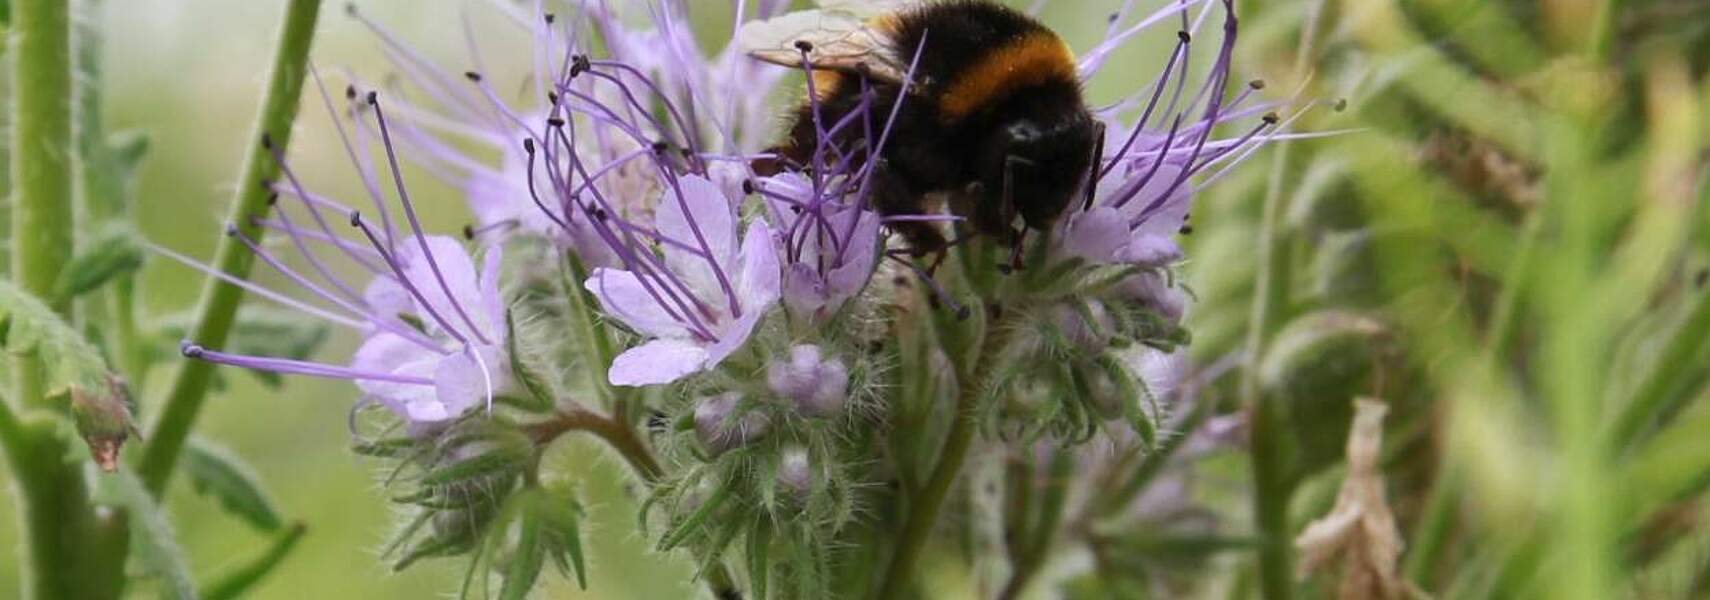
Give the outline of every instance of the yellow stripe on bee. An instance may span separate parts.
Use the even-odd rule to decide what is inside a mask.
[[[832,97],[838,92],[843,80],[843,74],[837,71],[820,69],[812,71],[811,75],[814,95],[817,100],[824,101]]]
[[[996,50],[958,76],[940,99],[940,116],[945,122],[954,122],[970,115],[991,101],[996,100],[1018,89],[1053,81],[1077,82],[1077,69],[1072,52],[1060,38],[1048,31],[1040,31],[1020,38]]]

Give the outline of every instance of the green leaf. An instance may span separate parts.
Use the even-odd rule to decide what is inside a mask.
[[[294,523],[280,531],[260,555],[223,571],[201,588],[206,591],[203,596],[204,600],[225,600],[241,597],[282,563],[294,548],[306,532],[306,526],[301,523]]]
[[[176,541],[175,534],[166,514],[154,501],[134,472],[122,466],[115,475],[99,478],[95,500],[99,503],[119,506],[126,509],[131,530],[131,550],[147,572],[161,578],[165,584],[167,595],[178,600],[194,600],[198,598],[188,565]]]
[[[585,559],[580,532],[580,521],[583,515],[581,504],[571,491],[546,490],[546,499],[536,507],[542,523],[542,530],[551,555],[562,575],[569,578],[573,574],[581,590],[587,588]]]
[[[541,377],[528,365],[518,344],[519,337],[516,332],[515,320],[511,312],[506,311],[506,323],[508,334],[507,341],[512,373],[526,391],[534,403],[522,407],[539,411],[550,409],[555,403],[551,389]]]
[[[47,390],[50,396],[68,393],[71,388],[102,389],[107,385],[108,370],[98,350],[65,322],[41,300],[8,281],[0,281],[0,336],[7,351],[19,355],[35,353],[47,372]]]
[[[284,523],[251,469],[239,457],[227,450],[202,439],[192,438],[181,458],[181,466],[190,478],[191,485],[199,494],[213,498],[226,510],[259,530],[271,532],[279,530]]]
[[[533,506],[543,502],[539,496],[530,493],[518,494],[515,499],[521,506],[517,520],[516,540],[501,589],[500,598],[504,600],[524,600],[534,587],[544,563],[545,554],[541,538],[541,520]],[[494,535],[504,535],[503,527]]]
[[[127,223],[113,222],[98,231],[61,271],[53,289],[56,300],[66,300],[91,292],[112,281],[134,273],[143,265],[145,254],[140,241],[140,237]]]
[[[769,551],[771,543],[771,524],[763,512],[754,525],[748,530],[746,555],[748,574],[753,600],[766,600],[770,567]]]

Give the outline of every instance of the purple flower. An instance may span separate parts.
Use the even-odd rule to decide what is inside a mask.
[[[619,263],[592,225],[578,216],[589,187],[599,189],[608,209],[637,225],[649,225],[661,191],[650,160],[655,144],[703,155],[696,170],[709,175],[736,201],[748,173],[742,152],[760,148],[768,138],[774,114],[765,93],[786,75],[754,63],[733,43],[711,57],[700,50],[678,3],[650,4],[639,28],[604,1],[583,1],[568,18],[499,3],[491,4],[531,41],[531,102],[514,103],[482,77],[484,56],[472,35],[466,37],[473,70],[443,69],[381,25],[355,12],[356,18],[373,31],[410,88],[430,102],[393,105],[401,117],[395,125],[404,155],[465,192],[476,219],[471,235],[494,236],[521,233],[546,237],[576,252],[586,265],[616,267]],[[785,6],[780,0],[735,3],[737,20],[770,17]],[[580,134],[571,148],[555,148],[554,123],[566,122]],[[526,152],[516,141],[527,138],[547,152]],[[591,58],[596,33],[605,58]],[[666,117],[656,119],[655,108],[668,105]],[[483,157],[496,153],[500,158],[496,166]]]
[[[1304,109],[1285,121],[1274,112],[1284,104],[1256,101],[1253,96],[1263,85],[1256,81],[1230,100],[1228,93],[1232,76],[1232,53],[1238,25],[1230,1],[1176,3],[1125,27],[1126,9],[1113,20],[1104,41],[1081,58],[1082,80],[1094,78],[1114,50],[1141,30],[1179,14],[1179,39],[1158,77],[1145,89],[1095,113],[1105,127],[1104,152],[1094,169],[1089,199],[1060,220],[1055,253],[1062,258],[1077,257],[1096,264],[1124,264],[1163,267],[1181,260],[1183,251],[1173,238],[1186,229],[1192,198],[1197,191],[1213,183],[1269,142],[1314,134],[1283,134]],[[1224,12],[1221,42],[1213,65],[1198,86],[1189,86],[1189,56],[1197,31],[1219,3]],[[1219,125],[1257,120],[1243,135],[1223,140],[1213,136]],[[1198,15],[1190,18],[1188,9],[1194,4],[1204,4]]]
[[[843,362],[835,358],[826,359],[817,345],[798,345],[790,349],[787,359],[777,360],[768,366],[767,373],[768,388],[779,396],[793,401],[799,413],[809,417],[830,418],[841,415],[848,392],[849,374]]]
[[[389,127],[376,95],[368,94],[367,103],[386,154],[389,175],[399,197],[405,234],[378,189],[379,178],[365,161],[356,161],[381,224],[372,226],[353,208],[307,190],[278,150],[273,152],[286,180],[271,185],[276,193],[274,209],[266,217],[252,217],[250,225],[283,233],[308,271],[293,267],[233,225],[226,230],[257,257],[295,285],[303,299],[240,280],[160,247],[155,250],[267,299],[358,332],[365,339],[348,366],[281,358],[233,354],[186,342],[181,350],[188,357],[244,368],[352,380],[368,400],[386,406],[420,433],[450,420],[512,389],[506,307],[498,283],[502,254],[498,247],[488,248],[479,262],[454,238],[427,234],[422,228],[400,171]],[[329,260],[347,263],[369,281],[362,286],[354,285]],[[360,235],[354,240],[341,235],[330,224],[346,220]]]
[[[769,226],[762,220],[753,221],[739,240],[738,218],[722,191],[707,178],[690,174],[676,181],[671,194],[657,209],[657,236],[663,261],[651,255],[651,249],[621,243],[613,249],[622,252],[628,269],[600,268],[583,285],[596,296],[607,313],[648,340],[617,357],[607,375],[613,385],[636,386],[665,384],[714,367],[742,346],[780,296],[780,267]]]
[[[779,224],[781,252],[785,258],[783,294],[785,304],[794,316],[814,322],[824,322],[864,289],[876,266],[882,243],[879,214],[847,204],[830,195],[841,194],[841,190],[829,190],[823,185],[799,173],[787,172],[759,180],[755,186],[767,201],[770,216]]]

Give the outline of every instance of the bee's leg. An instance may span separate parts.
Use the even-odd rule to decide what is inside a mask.
[[[1022,250],[1027,230],[1024,225],[1019,232],[1012,228],[1017,211],[1014,201],[1014,172],[1017,165],[1032,167],[1036,163],[1021,157],[1012,155],[1005,158],[1002,187],[1000,201],[983,203],[981,208],[996,214],[985,216],[989,220],[985,225],[995,234],[1000,234],[1000,239],[1010,244],[1011,254],[1008,264],[999,265],[1000,272],[1007,274],[1020,270],[1022,266]]]

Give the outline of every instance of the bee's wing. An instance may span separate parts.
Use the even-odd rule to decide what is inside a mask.
[[[789,13],[769,19],[745,23],[738,34],[738,43],[749,55],[759,60],[778,65],[800,67],[803,63],[801,42],[809,44],[806,59],[811,68],[865,74],[877,80],[900,84],[907,78],[908,66],[891,52],[888,36],[872,26],[871,21],[845,10],[810,10]],[[827,2],[850,3],[855,0],[826,0]]]
[[[872,18],[895,13],[914,5],[920,4],[921,0],[819,0],[815,3],[822,9],[848,13],[863,18]]]

